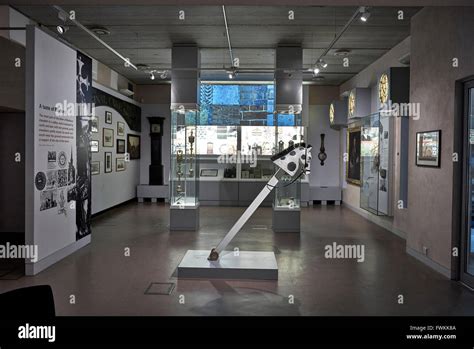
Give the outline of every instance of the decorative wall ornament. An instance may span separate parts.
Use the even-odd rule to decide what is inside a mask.
[[[325,144],[324,146],[325,135],[324,133],[320,134],[321,140],[321,142],[320,151],[318,155],[318,158],[320,161],[321,166],[324,166],[324,163],[327,158],[327,155],[325,151]]]

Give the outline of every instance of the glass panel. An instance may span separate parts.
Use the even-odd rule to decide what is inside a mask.
[[[197,195],[198,191],[198,183],[195,178],[199,172],[198,162],[196,161],[197,141],[197,130],[196,125],[197,115],[197,111],[193,110],[171,112],[171,147],[170,188],[171,192],[170,195],[171,205],[182,206],[193,206],[197,205],[198,201]]]
[[[468,256],[466,263],[466,273],[474,276],[474,231],[473,222],[474,218],[473,205],[472,205],[474,198],[474,181],[474,112],[474,89],[471,88],[469,91],[469,108],[468,112],[469,122],[469,162],[468,199],[468,211],[470,215],[468,222],[467,241],[466,245],[467,251],[466,256]]]
[[[360,202],[360,207],[376,215],[388,215],[388,204],[389,182],[388,178],[389,166],[389,131],[390,121],[388,116],[382,116],[377,113],[360,119],[361,125],[361,179]]]

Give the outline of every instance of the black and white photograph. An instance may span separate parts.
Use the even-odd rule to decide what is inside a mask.
[[[125,169],[125,159],[123,158],[116,158],[116,172],[124,171]]]
[[[106,111],[105,114],[105,123],[110,124],[112,124],[112,112],[108,111]]]
[[[114,145],[114,130],[112,129],[107,128],[103,128],[103,142],[102,146],[105,147],[113,147]]]
[[[116,150],[117,154],[124,154],[126,151],[126,144],[124,139],[117,139],[117,148]]]
[[[127,152],[128,152],[130,156],[130,160],[140,159],[140,155],[141,151],[140,146],[140,136],[138,135],[128,134],[127,137]]]
[[[40,193],[40,211],[42,211],[57,207],[57,190],[45,190]]]
[[[94,116],[91,117],[91,132],[94,133],[98,133],[99,131],[99,121],[98,117],[94,115]]]
[[[52,189],[57,187],[58,185],[58,171],[56,170],[50,170],[46,172],[47,179],[46,184],[46,189]]]
[[[117,135],[120,136],[124,136],[125,134],[125,124],[122,122],[117,122]]]
[[[91,151],[92,153],[96,153],[99,152],[99,141],[95,140],[91,140],[90,143]]]
[[[109,173],[112,172],[112,152],[105,152],[104,157],[105,155],[104,162],[104,171],[105,173]]]
[[[68,170],[66,169],[60,169],[57,171],[58,183],[58,187],[64,187],[68,185]]]
[[[91,164],[91,173],[92,175],[96,175],[100,174],[100,161],[92,161]]]

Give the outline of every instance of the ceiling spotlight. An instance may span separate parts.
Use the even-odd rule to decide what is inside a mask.
[[[162,79],[166,79],[168,75],[168,73],[165,69],[165,71],[162,71],[160,74],[160,78]]]
[[[69,27],[62,25],[57,25],[56,29],[59,34],[62,35],[66,32],[68,31]]]
[[[319,59],[317,63],[318,66],[324,68],[325,68],[329,65],[322,59]]]
[[[237,73],[236,69],[233,66],[233,68],[227,71],[229,79],[234,79],[236,77]]]
[[[320,72],[320,69],[318,67],[314,67],[313,71],[312,69],[313,75],[313,77],[317,76]]]
[[[368,7],[361,7],[360,10],[361,14],[360,16],[360,20],[363,22],[367,22],[371,15],[369,10]]]
[[[150,74],[150,78],[151,80],[155,80],[155,76],[153,70]]]

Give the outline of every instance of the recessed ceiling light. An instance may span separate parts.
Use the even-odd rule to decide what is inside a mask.
[[[348,56],[350,54],[351,50],[349,49],[337,49],[334,53],[335,56]]]
[[[106,27],[100,26],[93,26],[89,29],[94,33],[99,36],[103,36],[110,35],[110,29],[109,31]]]

